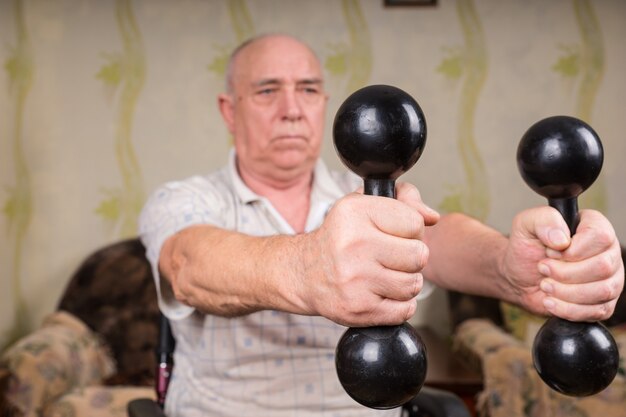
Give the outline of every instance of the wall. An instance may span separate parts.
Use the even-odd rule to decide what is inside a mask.
[[[614,223],[619,236],[626,240],[626,217],[621,209],[626,203],[623,125],[625,112],[626,34],[626,2],[619,0],[455,0],[439,0],[437,7],[384,7],[382,0],[223,0],[109,0],[0,0],[0,60],[3,64],[0,91],[0,347],[32,328],[52,309],[74,268],[88,253],[102,245],[135,234],[137,213],[150,191],[164,181],[214,169],[223,163],[231,141],[216,109],[216,94],[222,91],[225,60],[230,49],[252,34],[271,31],[288,32],[310,42],[324,63],[330,95],[327,133],[336,109],[350,92],[366,84],[385,83],[401,87],[416,97],[426,114],[429,134],[426,151],[416,167],[403,178],[418,184],[426,201],[443,211],[463,210],[506,232],[515,211],[544,202],[522,183],[515,164],[516,143],[527,128],[538,119],[555,114],[575,115],[591,123],[603,139],[606,155],[603,174],[580,205],[602,209]],[[431,323],[445,325],[443,296],[440,292],[426,305]],[[329,138],[323,154],[333,167],[340,167]]]

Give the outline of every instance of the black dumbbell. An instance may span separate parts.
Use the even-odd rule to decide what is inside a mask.
[[[598,136],[590,126],[578,119],[566,116],[554,116],[542,120],[531,126],[521,139],[517,152],[518,168],[525,182],[535,191],[548,199],[548,203],[562,214],[573,236],[579,222],[577,197],[594,182],[600,172],[603,161],[603,148]],[[553,317],[546,321],[537,334],[533,344],[532,355],[535,367],[543,381],[553,389],[563,394],[579,397],[592,395],[604,389],[613,381],[619,367],[619,355],[616,343],[608,330],[601,323],[573,322]]]
[[[405,92],[395,87],[383,85],[374,85],[360,89],[347,98],[337,112],[333,127],[334,144],[340,158],[348,168],[364,179],[364,194],[395,198],[395,180],[414,165],[422,153],[426,139],[426,127],[424,115],[416,101]],[[339,379],[346,392],[356,401],[370,408],[387,409],[400,406],[413,398],[420,391],[425,379],[427,366],[425,346],[414,328],[407,323],[397,326],[382,326],[362,328],[350,328],[343,334],[336,348],[336,368]]]

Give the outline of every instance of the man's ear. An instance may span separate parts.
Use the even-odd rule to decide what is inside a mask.
[[[228,94],[223,93],[218,95],[218,106],[223,119],[230,133],[234,135],[234,101],[232,96]]]

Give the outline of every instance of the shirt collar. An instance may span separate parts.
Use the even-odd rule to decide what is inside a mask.
[[[314,169],[313,185],[311,195],[311,202],[322,202],[330,204],[334,203],[337,199],[342,197],[345,193],[341,189],[331,174],[323,160],[319,157]],[[236,163],[236,152],[232,148],[229,154],[228,170],[233,182],[234,190],[236,194],[243,204],[246,204],[264,199],[265,198],[255,193],[245,184],[238,171]]]
[[[228,168],[229,174],[232,180],[235,192],[243,204],[247,204],[252,202],[257,201],[262,199],[262,197],[252,191],[244,182],[240,176],[236,164],[236,154],[234,148],[230,150],[228,164]]]

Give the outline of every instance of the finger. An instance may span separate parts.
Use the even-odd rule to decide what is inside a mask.
[[[587,321],[589,322],[609,319],[613,313],[617,300],[599,304],[591,305],[583,305],[565,302],[565,301],[550,297],[546,297],[543,301],[545,308],[552,314],[556,316],[567,320],[580,322],[581,321]]]
[[[543,206],[524,210],[515,217],[513,226],[512,233],[517,234],[526,239],[536,239],[544,246],[555,251],[561,251],[567,248],[570,243],[570,235],[568,226],[560,213],[554,208],[547,206]]]
[[[440,217],[439,213],[424,203],[421,197],[419,190],[412,184],[404,182],[399,182],[396,187],[397,199],[414,208],[421,214],[424,219],[424,223],[428,226],[436,225]]]
[[[579,284],[566,284],[547,278],[541,281],[540,287],[543,292],[551,297],[573,304],[592,305],[601,304],[613,301],[619,297],[623,288],[623,280],[617,276],[597,282],[591,282]]]
[[[392,270],[412,273],[419,272],[425,267],[429,256],[429,250],[425,243],[420,240],[400,238],[388,235],[382,235],[381,239],[376,242],[376,249],[373,255],[376,261],[386,268]]]
[[[384,233],[399,237],[414,239],[419,239],[423,236],[425,226],[424,219],[419,213],[406,204],[397,200],[388,198],[371,196],[362,196],[367,203],[365,207],[368,216],[372,222],[378,229]]]
[[[606,251],[611,247],[618,248],[619,244],[614,230],[607,218],[597,211],[593,210],[582,210],[580,213],[580,221],[575,234],[572,239],[571,245],[563,252],[561,258],[569,260],[579,260],[591,257]]]
[[[398,325],[409,319],[415,313],[417,303],[415,297],[405,301],[400,301],[388,298],[383,298],[376,296],[376,300],[369,297],[360,298],[358,303],[351,309],[337,316],[333,316],[332,320],[344,325],[352,327],[359,327],[385,325]]]
[[[417,306],[417,302],[415,298],[405,301],[399,301],[391,299],[385,299],[380,303],[379,307],[375,313],[374,325],[399,325],[408,320],[415,314]]]
[[[614,275],[623,268],[623,263],[618,245],[590,258],[574,262],[550,259],[546,259],[539,263],[538,269],[542,275],[553,278],[557,281],[567,284],[576,284],[599,281],[607,279]]]
[[[422,274],[418,273],[406,273],[388,270],[372,283],[371,291],[384,299],[399,301],[407,301],[416,297],[422,289],[424,283]]]

